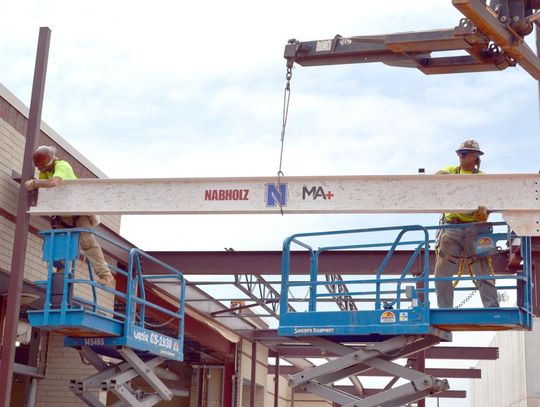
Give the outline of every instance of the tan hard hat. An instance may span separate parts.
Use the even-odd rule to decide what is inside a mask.
[[[40,146],[33,152],[33,161],[35,165],[39,170],[44,169],[51,165],[55,159],[56,151],[55,147],[44,146]]]
[[[484,154],[480,149],[480,147],[478,141],[473,139],[468,139],[461,143],[459,147],[456,151],[456,153],[463,151],[475,152],[479,155],[483,155]]]

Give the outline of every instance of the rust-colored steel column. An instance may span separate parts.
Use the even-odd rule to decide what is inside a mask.
[[[540,317],[540,286],[539,288],[540,280],[540,253],[533,253],[532,260],[532,276],[533,290],[532,303],[533,301],[532,307],[533,315],[536,317]]]
[[[223,380],[223,407],[232,407],[233,391],[236,391],[236,387],[234,383],[235,365],[234,361],[234,357],[230,356],[225,358]]]
[[[279,385],[280,369],[280,365],[279,350],[276,354],[275,361],[275,374],[274,381],[275,379],[274,392],[274,407],[278,407],[279,403]]]
[[[536,53],[537,57],[540,57],[540,26],[539,24],[535,24],[535,28],[536,44]],[[539,109],[539,114],[540,112],[540,80],[538,80],[538,85]]]
[[[256,376],[257,354],[257,343],[254,341],[252,344],[252,351],[251,358],[252,356],[251,365],[251,378],[250,399],[250,407],[256,407],[255,403],[256,387]]]
[[[416,354],[417,360],[416,358],[415,369],[419,371],[425,373],[425,359],[426,359],[425,355],[425,351],[421,351]],[[426,405],[425,398],[421,400],[418,400],[417,405],[417,407],[425,407]]]
[[[532,309],[534,317],[540,317],[540,251],[540,237],[531,237],[531,254],[532,288]],[[538,26],[536,29],[538,30]]]
[[[206,386],[207,382],[206,377],[206,368],[203,364],[199,367],[198,378],[197,401],[198,406],[201,407],[206,407],[206,391],[207,393]]]
[[[28,194],[25,187],[24,182],[34,177],[34,169],[32,158],[32,153],[39,143],[40,125],[50,40],[51,30],[47,27],[41,27],[39,33],[31,100],[26,137],[21,181],[18,198],[17,213],[9,283],[9,292],[6,311],[0,369],[0,406],[10,406],[11,391],[13,376],[13,366],[15,354],[15,344],[20,308],[29,224],[29,216],[27,212],[29,205]]]

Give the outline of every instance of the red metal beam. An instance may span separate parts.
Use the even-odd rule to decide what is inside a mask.
[[[499,351],[498,347],[466,347],[444,346],[437,346],[425,350],[427,360],[428,359],[459,359],[482,360],[495,360],[499,358]]]
[[[281,267],[282,251],[244,251],[176,252],[153,251],[147,253],[181,271],[185,275],[240,275],[244,274],[257,275],[281,275]],[[369,275],[380,265],[387,251],[333,251],[323,253],[319,258],[319,274],[364,275]],[[309,274],[309,256],[307,252],[296,251],[291,253],[291,274]],[[388,265],[388,274],[401,274],[411,256],[412,251],[396,251]],[[507,252],[502,252],[492,257],[494,268],[499,273],[505,273],[507,262]],[[430,252],[430,273],[433,273],[435,258],[434,252]],[[159,271],[145,265],[145,272],[151,274]],[[416,264],[419,271],[419,260]]]
[[[452,390],[448,390],[437,394],[433,396],[428,396],[426,397],[449,398],[466,398],[466,391]],[[353,386],[339,385],[333,387],[333,389],[340,390],[352,394],[356,395],[357,393]],[[376,389],[370,388],[372,389],[365,389],[364,397],[366,397],[374,395],[382,391],[380,389]],[[301,386],[298,386],[295,391],[298,393],[305,393],[305,391],[302,391]]]
[[[481,369],[447,368],[427,368],[424,373],[440,378],[460,378],[477,379],[481,378]],[[302,372],[304,369],[294,366],[281,366],[279,368],[279,375],[285,376]],[[358,376],[378,376],[387,377],[392,375],[376,369],[372,369],[362,373]],[[268,374],[276,374],[276,367],[273,365],[268,365]]]
[[[498,347],[465,347],[443,346],[436,346],[425,350],[427,359],[460,359],[483,360],[494,360],[498,359]],[[276,348],[282,358],[292,357],[305,358],[313,357],[340,356],[327,351],[323,352],[320,348],[309,345],[281,345],[277,342],[272,340],[264,340],[258,334],[256,339],[269,346]],[[276,350],[269,349],[269,357],[276,357]],[[282,343],[291,342],[286,338],[282,338]]]

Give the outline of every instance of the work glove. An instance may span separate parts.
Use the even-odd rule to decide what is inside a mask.
[[[35,179],[31,179],[25,182],[25,186],[28,191],[31,191],[37,188],[36,184],[36,180]]]
[[[474,211],[473,215],[476,222],[486,222],[488,219],[489,214],[488,211],[487,207],[483,206],[478,206],[478,208]]]

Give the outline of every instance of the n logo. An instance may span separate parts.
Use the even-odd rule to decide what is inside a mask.
[[[281,207],[285,207],[287,204],[287,184],[278,184],[265,184],[265,198],[267,207],[274,207],[276,206]]]

